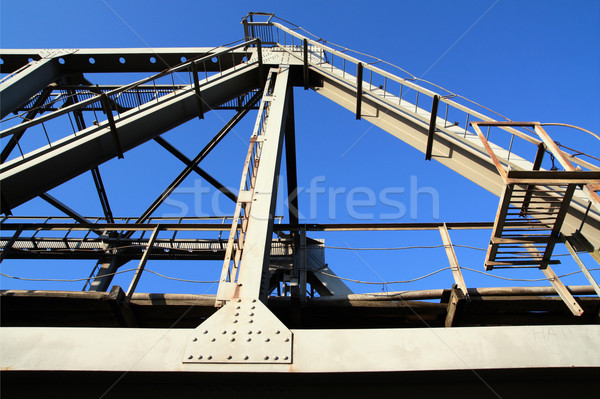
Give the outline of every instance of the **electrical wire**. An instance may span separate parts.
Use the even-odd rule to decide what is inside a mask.
[[[451,267],[446,267],[413,279],[400,281],[389,281],[385,282],[381,281],[379,282],[365,281],[341,277],[334,274],[320,271],[315,271],[318,273],[342,280],[362,284],[378,285],[397,284],[414,282],[432,276],[445,270],[451,269]],[[518,279],[499,276],[478,270],[466,267],[461,267],[461,270],[466,270],[485,275],[491,277],[509,281],[529,282],[550,281],[553,279],[544,278],[534,279]],[[581,270],[572,272],[557,276],[557,278],[562,278],[583,272]],[[587,271],[593,271],[600,270],[600,268],[592,268]]]
[[[600,136],[588,130],[574,125],[562,123],[552,123],[546,122],[544,123],[540,123],[541,126],[556,126],[567,127],[575,129],[582,131],[591,135],[597,139],[600,140]]]
[[[81,278],[73,279],[44,279],[28,278],[8,275],[4,273],[0,273],[0,276],[17,280],[32,281],[55,282],[76,282],[87,281],[95,279],[96,277]],[[154,271],[148,269],[144,269],[144,273],[145,272],[151,273],[163,278],[171,280],[186,282],[197,283],[203,283],[210,284],[219,283],[219,281],[203,281],[183,279],[172,277],[166,276]],[[107,277],[129,272],[138,270],[135,268],[102,275],[102,277]]]
[[[368,248],[355,248],[347,247],[327,246],[322,247],[328,249],[351,250],[398,250],[421,249],[430,249],[444,247],[443,243],[442,245],[424,246],[417,246],[395,247],[390,247]]]
[[[443,271],[451,269],[451,267],[445,267],[422,276],[407,280],[380,282],[365,281],[337,276],[338,275],[317,270],[312,270],[314,272],[341,280],[362,284],[378,285],[399,284],[414,282],[430,277]],[[2,277],[20,280],[29,281],[60,282],[75,282],[88,281],[96,278],[94,277],[71,279],[44,279],[28,278],[8,275],[4,273],[0,273]],[[552,280],[547,278],[529,279],[521,279],[509,278],[466,267],[461,267],[462,270],[466,270],[491,277],[509,281],[531,282],[544,281]],[[183,282],[212,284],[220,282],[218,281],[204,281],[184,279],[167,276],[149,269],[145,269],[144,271],[166,279]],[[102,275],[105,277],[112,276],[138,270],[135,268]],[[581,270],[572,272],[557,276],[559,278],[570,276],[576,274],[583,272]],[[600,268],[592,268],[587,271],[595,271],[600,270]]]
[[[441,244],[440,245],[424,246],[416,246],[394,247],[377,247],[367,248],[363,247],[359,248],[349,247],[325,246],[323,247],[327,249],[350,250],[354,251],[357,250],[372,250],[376,251],[387,250],[399,250],[422,249],[432,249],[445,247],[447,245]],[[456,244],[452,244],[451,247],[456,247],[476,250],[481,251],[487,251],[487,248],[476,247],[467,245]],[[554,254],[555,257],[562,256],[572,256],[569,254]]]
[[[338,276],[337,275],[321,271],[316,272],[325,275],[342,280],[347,281],[363,284],[378,285],[397,284],[414,282],[434,275],[443,271],[451,269],[451,267],[446,267],[441,269],[440,269],[422,276],[413,279],[407,280],[397,281],[381,282],[372,282],[346,278]]]

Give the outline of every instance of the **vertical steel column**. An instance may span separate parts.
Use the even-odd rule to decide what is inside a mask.
[[[241,262],[242,266],[238,276],[240,298],[257,298],[265,301],[267,295],[270,252],[274,219],[276,207],[277,185],[282,153],[284,133],[288,111],[289,95],[289,66],[283,64],[276,75],[266,128],[263,134],[264,140],[257,172],[254,193]]]
[[[288,114],[285,132],[286,171],[287,176],[289,222],[293,225],[298,224],[299,218],[297,183],[297,170],[295,133],[294,110],[293,91],[290,89],[289,97]]]

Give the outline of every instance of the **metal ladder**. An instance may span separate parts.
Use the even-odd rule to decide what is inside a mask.
[[[221,306],[236,295],[236,291],[238,287],[237,279],[240,268],[246,235],[250,218],[256,180],[264,139],[264,133],[268,122],[273,78],[273,74],[269,73],[264,90],[256,121],[245,161],[235,210],[231,227],[229,233],[219,287],[217,294],[216,306]]]

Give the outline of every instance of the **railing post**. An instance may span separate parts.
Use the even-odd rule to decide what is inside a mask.
[[[309,85],[308,82],[309,78],[308,67],[308,45],[307,38],[303,40],[304,61],[303,77],[304,79],[304,89],[307,90]]]
[[[257,53],[259,66],[258,70],[259,74],[259,81],[260,87],[264,87],[264,76],[263,69],[264,69],[263,65],[262,48],[261,41],[258,37],[256,40],[257,44]]]
[[[244,18],[242,22],[244,30],[245,40],[246,42],[250,40],[248,26],[248,22],[246,18]]]
[[[433,140],[436,129],[436,122],[438,109],[439,99],[439,95],[434,95],[432,104],[432,108],[429,127],[427,143],[425,157],[426,160],[431,160],[432,152]]]
[[[362,93],[363,71],[363,67],[362,63],[359,62],[357,65],[357,87],[356,100],[357,98],[356,107],[356,119],[359,120],[361,119],[361,113]]]

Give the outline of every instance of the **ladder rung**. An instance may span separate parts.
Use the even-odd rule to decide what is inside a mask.
[[[503,261],[486,260],[486,265],[490,265],[495,267],[498,266],[511,266],[536,265],[560,264],[560,260],[551,260],[545,261],[527,260]]]
[[[560,241],[556,238],[545,236],[535,236],[521,237],[515,236],[517,237],[492,237],[490,241],[494,244],[509,243],[556,243]]]

